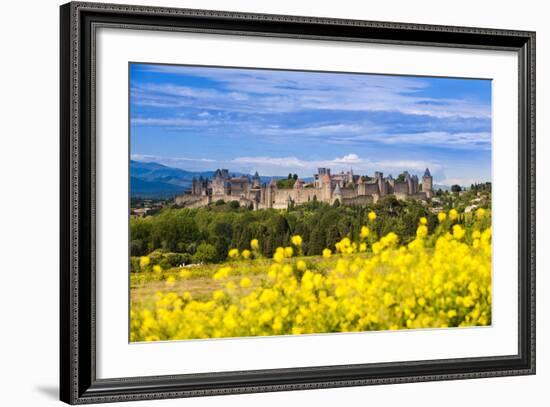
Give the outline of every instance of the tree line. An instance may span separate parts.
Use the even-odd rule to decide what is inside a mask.
[[[387,196],[376,204],[357,206],[331,205],[315,201],[283,210],[268,209],[256,211],[227,204],[194,209],[184,208],[166,208],[156,215],[142,218],[132,218],[130,222],[130,246],[131,256],[144,256],[158,249],[174,254],[173,262],[179,263],[220,262],[225,260],[229,249],[234,248],[241,250],[249,248],[250,241],[255,238],[259,240],[261,253],[265,256],[271,257],[278,246],[289,246],[291,235],[299,234],[303,240],[303,252],[307,255],[321,255],[324,248],[334,248],[334,244],[346,236],[356,240],[363,225],[367,225],[376,236],[383,236],[391,231],[398,234],[402,242],[406,243],[414,238],[419,218],[425,215],[431,228],[437,224],[436,216],[420,203],[415,201],[401,201],[392,196]],[[368,221],[369,211],[375,211],[378,215],[375,221]]]

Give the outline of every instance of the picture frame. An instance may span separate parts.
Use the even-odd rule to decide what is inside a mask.
[[[322,18],[107,4],[72,2],[60,7],[60,189],[60,399],[69,404],[96,403],[276,391],[494,377],[535,374],[535,53],[535,32]],[[333,42],[444,48],[485,51],[505,51],[518,54],[518,166],[517,170],[518,194],[518,260],[516,272],[518,310],[517,353],[504,355],[296,367],[157,375],[98,378],[97,303],[98,294],[96,262],[97,217],[96,194],[98,187],[96,176],[97,164],[101,159],[96,148],[97,113],[95,34],[101,26],[141,32],[178,32],[205,35],[219,34],[268,39],[273,38],[320,40]]]

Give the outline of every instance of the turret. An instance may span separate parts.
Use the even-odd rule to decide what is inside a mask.
[[[259,175],[257,171],[256,171],[252,179],[252,187],[255,188],[260,188],[261,184],[261,180]]]
[[[433,185],[433,179],[431,174],[428,168],[426,168],[425,172],[422,178],[422,191],[425,192],[427,198],[431,198],[433,195],[433,189],[432,191]]]
[[[408,193],[409,195],[414,194],[414,184],[413,179],[408,172],[405,172],[405,181],[407,182],[408,188]]]
[[[265,203],[267,208],[271,208],[273,207],[274,199],[274,195],[277,188],[276,182],[272,179],[269,183],[266,188],[265,194],[265,198],[266,202]]]
[[[197,195],[197,179],[194,177],[193,176],[192,183],[191,194],[193,195]]]
[[[341,204],[342,202],[342,193],[339,184],[336,184],[336,186],[333,192],[332,201],[332,202],[336,202],[337,199]]]
[[[383,177],[383,173],[381,172],[375,172],[374,176],[378,184],[378,187],[380,196],[385,196],[387,192],[386,187],[386,185]]]

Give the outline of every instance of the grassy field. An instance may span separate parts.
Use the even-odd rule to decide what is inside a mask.
[[[252,282],[249,291],[256,287],[260,286],[267,277],[267,271],[274,262],[273,259],[260,258],[248,260],[233,261],[220,264],[204,264],[187,267],[173,268],[156,272],[152,271],[139,273],[131,273],[130,277],[131,301],[132,305],[141,305],[145,303],[155,301],[157,293],[165,294],[171,292],[182,295],[186,292],[190,293],[193,299],[201,301],[208,300],[214,291],[224,288],[230,280],[237,286],[242,277],[247,276]],[[295,258],[305,262],[310,270],[314,270],[319,273],[325,274],[334,267],[341,256],[335,255],[328,259],[318,256],[305,256]],[[214,274],[223,266],[230,266],[233,270],[232,274],[222,281],[213,279]],[[360,256],[367,258],[366,252]],[[171,283],[166,283],[172,279],[176,280]]]

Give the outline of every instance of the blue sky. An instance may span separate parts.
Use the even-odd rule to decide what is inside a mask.
[[[420,175],[429,166],[436,183],[469,185],[473,182],[491,181],[491,80],[272,70],[145,64],[132,63],[130,67],[131,158],[142,161],[152,161],[187,170],[198,171],[227,168],[231,171],[275,176],[296,173],[303,177],[311,177],[318,167],[330,167],[334,172],[352,168],[356,174],[370,174],[379,171],[396,176],[404,170]]]

